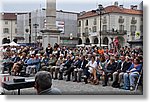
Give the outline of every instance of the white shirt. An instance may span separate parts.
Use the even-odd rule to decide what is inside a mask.
[[[89,64],[88,62],[87,66],[91,66],[92,68],[96,68],[97,66],[97,62],[95,60],[93,64],[92,61],[89,61]]]

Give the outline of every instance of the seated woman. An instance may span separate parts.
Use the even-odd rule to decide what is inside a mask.
[[[126,90],[129,90],[129,88],[132,92],[134,90],[135,86],[135,79],[138,78],[140,71],[141,73],[142,68],[142,64],[138,64],[140,63],[140,61],[137,57],[135,60],[134,58],[134,62],[126,72],[124,75],[124,87],[122,87]]]
[[[100,76],[103,75],[104,71],[102,70],[105,69],[106,63],[106,61],[105,56],[101,56],[100,59],[100,63],[99,61],[98,66],[96,70],[96,74],[99,80],[100,80]]]
[[[107,86],[107,84],[109,76],[113,74],[113,72],[117,71],[116,70],[117,65],[117,61],[116,63],[114,58],[110,58],[110,60],[106,65],[106,67],[102,70],[104,71],[103,76],[103,86]]]
[[[98,66],[97,67],[97,62],[95,60],[95,56],[91,56],[91,59],[86,66],[87,67],[89,68],[88,72],[89,72],[91,76],[90,75],[90,80],[93,84],[97,84],[98,83],[97,80],[98,82],[96,74],[96,69]]]
[[[21,60],[16,63],[14,63],[12,70],[13,73],[14,71],[14,75],[19,75],[19,74],[21,71],[23,67],[22,61]]]

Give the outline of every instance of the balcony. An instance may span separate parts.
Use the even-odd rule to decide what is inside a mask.
[[[85,37],[89,36],[89,33],[87,31],[86,33],[82,33],[82,36]]]
[[[77,33],[77,36],[78,38],[81,37],[81,33]]]
[[[136,24],[137,22],[137,20],[133,19],[131,20],[131,24]]]
[[[135,32],[131,32],[131,36],[135,36]]]
[[[118,23],[124,23],[124,19],[120,18],[118,21]]]
[[[106,31],[105,29],[103,32],[102,30],[102,35],[126,35],[127,33],[127,31],[125,30],[114,30],[116,31],[108,30]]]

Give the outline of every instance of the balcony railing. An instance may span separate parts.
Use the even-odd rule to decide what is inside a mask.
[[[137,20],[133,20],[132,18],[131,23],[132,24],[136,24],[137,22]]]
[[[87,37],[89,34],[87,31],[86,33],[82,33],[83,38],[84,37]]]
[[[109,30],[105,31],[107,30],[103,30],[102,33],[104,35],[110,34],[113,35],[114,34],[123,35],[127,34],[127,31],[125,30],[114,30],[116,31]]]
[[[77,37],[81,37],[81,33],[77,33]]]
[[[121,18],[117,21],[120,23],[124,23],[124,19]]]

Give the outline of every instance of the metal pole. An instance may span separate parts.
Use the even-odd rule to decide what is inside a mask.
[[[100,49],[101,47],[101,10],[100,12]]]
[[[11,21],[11,43],[12,41],[12,19]]]

